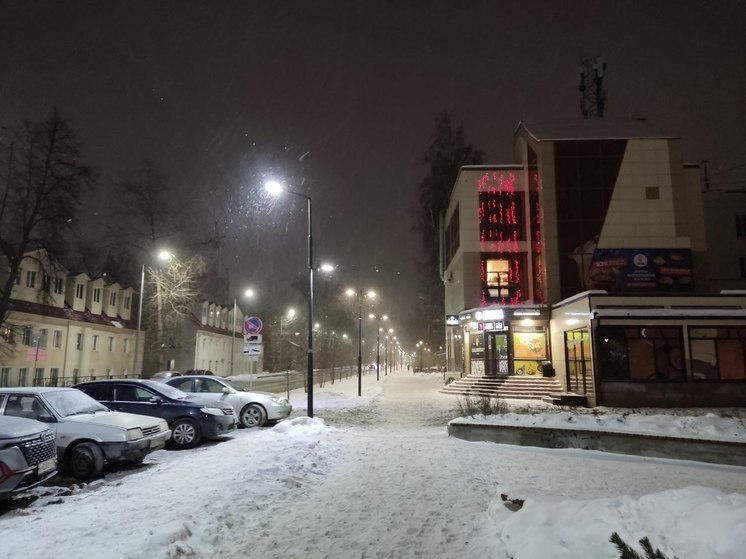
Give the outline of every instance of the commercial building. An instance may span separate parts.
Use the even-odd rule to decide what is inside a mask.
[[[680,139],[656,132],[647,120],[617,121],[589,119],[545,127],[521,121],[513,135],[517,164],[462,167],[452,192],[443,231],[447,366],[462,377],[538,377],[555,374],[564,391],[583,395],[589,405],[719,406],[744,404],[746,393],[746,293],[715,294],[710,287],[699,167],[683,162]]]

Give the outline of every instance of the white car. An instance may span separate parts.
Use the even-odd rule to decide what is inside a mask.
[[[244,427],[264,426],[267,422],[274,422],[288,417],[292,411],[292,406],[287,399],[271,393],[256,391],[249,391],[221,377],[204,375],[190,375],[168,379],[166,383],[193,396],[198,402],[212,402],[217,398],[230,404],[234,409],[238,417],[240,424]]]
[[[62,471],[78,479],[90,479],[99,475],[106,463],[140,463],[149,452],[164,448],[171,434],[166,421],[148,416],[112,411],[77,389],[44,387],[22,387],[18,388],[0,388],[0,414],[37,420],[48,425],[55,435],[58,461]]]

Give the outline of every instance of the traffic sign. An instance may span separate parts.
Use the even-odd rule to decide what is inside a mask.
[[[244,335],[244,342],[247,343],[262,343],[262,334],[248,334]]]
[[[254,355],[255,356],[262,355],[263,351],[263,347],[261,343],[245,343],[244,346],[243,353],[250,356]]]
[[[262,331],[263,324],[260,318],[253,316],[247,317],[244,321],[244,334],[258,334]]]

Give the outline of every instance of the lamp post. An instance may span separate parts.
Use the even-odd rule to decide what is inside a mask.
[[[137,367],[141,330],[142,323],[143,301],[145,274],[145,265],[143,262],[141,272],[141,276],[138,311],[137,326],[135,341],[134,355],[133,374],[137,374]],[[139,377],[142,377],[142,371],[141,369]]]
[[[235,354],[234,347],[235,337],[237,325],[237,300],[234,296],[233,307],[233,318],[232,322],[231,343],[231,358],[230,362],[231,366],[231,375],[235,374],[234,364],[234,360]],[[250,298],[254,296],[254,291],[251,289],[246,289],[244,293],[246,297]],[[243,333],[243,325],[241,330]]]
[[[308,323],[307,328],[308,332],[307,353],[307,378],[308,390],[307,399],[308,417],[313,418],[313,305],[313,266],[312,243],[312,202],[309,196],[296,192],[285,190],[280,183],[274,181],[270,181],[265,184],[266,190],[272,194],[277,195],[283,192],[305,199],[307,203],[307,228],[308,236],[307,240],[308,272]]]
[[[361,396],[362,390],[361,391],[362,381],[362,308],[363,300],[368,298],[373,299],[376,297],[376,293],[370,289],[366,294],[362,291],[357,291],[351,288],[346,291],[347,296],[356,296],[359,304],[358,323],[358,396]]]
[[[372,313],[368,317],[377,321],[377,333],[376,356],[376,379],[378,382],[380,378],[379,374],[380,366],[380,330],[381,332],[380,324],[381,320],[387,320],[389,316],[385,315],[376,315]]]

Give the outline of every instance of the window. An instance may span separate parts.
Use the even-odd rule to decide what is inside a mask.
[[[9,387],[10,368],[8,367],[3,367],[0,371],[0,386],[3,387]]]
[[[97,303],[101,303],[101,288],[96,287],[98,288],[94,288],[93,293],[93,301]]]
[[[62,278],[55,278],[54,283],[54,293],[57,294],[61,294],[63,293],[64,283]]]
[[[44,368],[35,368],[34,382],[33,386],[43,386],[44,372]]]
[[[78,368],[74,368],[72,372],[72,384],[77,384],[79,380],[79,370]]]
[[[23,271],[22,268],[19,268],[15,279],[15,283],[16,285],[20,285],[21,283],[21,279]]]
[[[116,304],[116,300],[117,298],[116,293],[111,293],[110,296],[110,306],[115,306]]]
[[[81,333],[77,333],[76,336],[76,349],[78,350],[82,350],[83,348],[83,334]]]
[[[50,377],[49,386],[55,387],[58,385],[59,369],[60,368],[51,368],[50,371]]]
[[[36,341],[36,346],[42,348],[46,348],[47,344],[48,330],[42,327],[39,331]]]
[[[98,349],[97,348],[98,340],[99,336],[94,334],[93,337],[93,343],[92,348],[94,351]]]
[[[84,294],[84,285],[82,284],[76,284],[76,298],[78,299],[82,299]]]
[[[107,368],[106,371],[106,378],[110,379],[112,378],[112,374],[111,373],[112,369],[111,368]]]
[[[33,288],[35,287],[36,279],[36,271],[27,271],[26,282],[26,287]]]
[[[123,305],[125,309],[129,309],[130,307],[130,296],[125,296],[123,301]]]
[[[738,327],[707,327],[707,328],[690,328],[690,347],[692,374],[694,380],[746,380],[746,348],[745,344],[746,328]]]
[[[108,350],[109,352],[113,352],[114,350],[114,337],[109,337],[109,341]]]
[[[599,374],[603,380],[654,381],[684,381],[684,369],[682,329],[678,327],[620,326],[602,325],[597,328]]]
[[[54,331],[53,340],[53,344],[55,348],[61,348],[62,335],[62,331],[56,330]]]
[[[41,286],[44,291],[49,291],[50,289],[51,283],[51,279],[49,275],[45,273],[42,276],[42,281]]]
[[[19,369],[19,379],[18,386],[22,386],[20,387],[26,386],[27,382],[27,368],[24,367]]]
[[[746,237],[746,215],[735,215],[736,223],[736,233],[738,237]]]
[[[23,345],[30,346],[31,344],[31,339],[32,331],[31,327],[27,326],[23,327],[22,341]]]
[[[124,338],[123,341],[123,352],[126,353],[128,352],[129,348],[129,340],[128,338]]]

